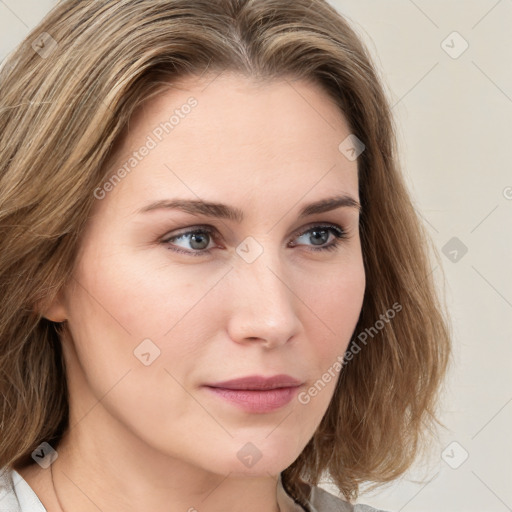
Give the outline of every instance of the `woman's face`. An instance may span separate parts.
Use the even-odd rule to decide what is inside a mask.
[[[81,242],[73,278],[46,316],[54,320],[66,319],[69,332],[63,339],[68,375],[72,421],[71,436],[86,431],[102,431],[95,441],[105,453],[122,440],[131,443],[139,457],[158,454],[161,460],[178,460],[212,473],[277,474],[296,460],[318,426],[330,402],[339,375],[335,363],[341,359],[353,333],[362,307],[365,279],[358,227],[359,211],[349,203],[327,211],[305,206],[343,195],[359,202],[357,161],[341,152],[351,131],[336,106],[318,86],[302,81],[279,81],[257,86],[240,76],[226,72],[214,80],[212,76],[200,81],[185,80],[150,100],[134,116],[108,176],[116,176],[95,191],[96,205]],[[269,377],[285,374],[298,381],[299,387],[282,391],[215,391],[207,385],[248,376]]]

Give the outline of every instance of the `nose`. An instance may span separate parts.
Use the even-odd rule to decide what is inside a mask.
[[[301,301],[294,292],[290,277],[290,272],[286,272],[277,257],[271,257],[265,250],[262,255],[252,263],[248,263],[241,259],[236,261],[235,268],[230,274],[229,292],[232,299],[228,323],[228,333],[232,340],[238,343],[261,343],[267,348],[274,348],[286,343],[299,332],[300,322],[296,310]]]

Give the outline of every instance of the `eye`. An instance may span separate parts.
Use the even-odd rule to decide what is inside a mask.
[[[348,235],[344,229],[339,226],[332,224],[326,225],[317,225],[305,231],[301,231],[293,235],[300,238],[305,238],[306,241],[313,241],[313,245],[315,245],[308,250],[317,251],[332,251],[336,249],[341,242],[342,239],[348,238]],[[329,239],[331,234],[333,237],[329,244],[325,245]],[[293,244],[294,246],[298,244]]]
[[[209,242],[214,236],[214,230],[207,226],[201,226],[196,229],[172,236],[162,240],[162,243],[170,246],[168,248],[176,252],[187,254],[194,256],[200,256],[211,252],[211,249],[207,249]],[[186,250],[175,245],[175,241],[184,240],[193,250]]]
[[[210,243],[215,237],[217,231],[208,226],[198,226],[196,229],[183,232],[173,236],[165,238],[162,243],[168,246],[169,249],[179,253],[195,256],[200,256],[211,253]],[[348,238],[346,231],[338,225],[330,224],[326,225],[316,225],[304,231],[299,231],[294,234],[294,238],[303,238],[306,242],[311,241],[314,245],[308,250],[315,251],[331,251],[335,250],[342,240]],[[182,240],[188,247],[179,246],[175,243]],[[293,247],[304,244],[292,243],[289,247]]]

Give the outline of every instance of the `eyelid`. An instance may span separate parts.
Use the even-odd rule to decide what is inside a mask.
[[[346,228],[344,224],[338,224],[327,222],[317,221],[308,224],[295,231],[291,236],[292,240],[296,238],[304,235],[315,227],[328,229],[330,228],[336,232],[334,240],[330,244],[317,247],[311,245],[309,250],[313,252],[324,251],[335,248],[339,243],[352,237],[351,230]],[[179,238],[185,235],[190,235],[196,232],[204,232],[210,235],[214,242],[218,242],[219,231],[216,227],[208,225],[192,225],[172,234],[172,236],[165,235],[160,241],[160,243],[169,244],[171,240]],[[194,256],[208,255],[216,247],[211,247],[213,248],[193,251],[181,248],[170,249],[176,252]],[[297,244],[292,247],[299,246],[303,244]],[[286,245],[289,246],[290,242]]]
[[[320,222],[313,222],[307,225],[302,227],[296,231],[291,235],[293,239],[304,234],[310,230],[315,227],[328,228],[332,228],[337,231],[340,231],[345,234],[347,233],[347,229],[343,225],[339,225],[334,223],[324,222],[318,221]]]
[[[183,235],[189,234],[198,231],[202,231],[206,232],[210,234],[218,234],[218,230],[215,227],[207,225],[193,225],[182,229],[177,232],[170,232],[165,235],[161,238],[162,243],[168,241],[168,240],[177,238]]]

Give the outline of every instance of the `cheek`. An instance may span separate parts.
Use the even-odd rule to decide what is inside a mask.
[[[184,271],[177,267],[162,268],[161,262],[155,261],[148,256],[120,252],[119,254],[97,254],[94,259],[89,255],[84,255],[83,262],[77,269],[76,278],[80,285],[70,300],[71,307],[77,313],[85,307],[89,316],[89,321],[122,331],[134,340],[146,338],[160,338],[182,319],[187,312],[207,291],[211,285],[208,279],[195,280],[193,271]]]
[[[302,280],[298,281],[297,293],[308,307],[312,313],[307,317],[311,319],[311,330],[316,325],[318,335],[324,339],[324,343],[318,345],[318,349],[327,357],[332,357],[333,353],[344,352],[357,323],[362,307],[366,283],[364,267],[362,259],[356,258],[350,263],[333,265],[320,275],[311,276],[309,280]],[[314,332],[309,332],[310,336],[314,339]]]
[[[128,256],[98,255],[94,259],[85,254],[75,274],[77,284],[68,296],[69,326],[77,359],[69,353],[69,379],[76,399],[85,412],[100,399],[109,412],[123,423],[136,430],[139,437],[143,438],[153,431],[151,425],[159,425],[157,438],[164,440],[170,439],[162,432],[194,431],[194,421],[204,413],[183,389],[181,384],[197,365],[200,346],[196,340],[206,338],[206,334],[198,332],[196,326],[208,329],[208,320],[203,315],[200,322],[190,322],[190,318],[199,320],[194,305],[200,310],[200,300],[215,283],[215,279],[203,280],[196,286],[191,274],[169,269],[165,272],[144,267],[139,259]],[[184,419],[177,424],[174,418],[178,416]],[[92,397],[86,392],[85,385],[89,386]]]
[[[68,297],[67,306],[70,317],[69,325],[79,359],[83,367],[92,377],[100,382],[117,378],[128,369],[139,370],[141,366],[140,354],[150,352],[151,368],[170,368],[175,367],[174,361],[179,360],[184,373],[188,366],[186,361],[194,361],[201,349],[198,340],[207,339],[208,334],[217,318],[218,303],[212,304],[206,297],[229,267],[214,269],[199,274],[192,266],[172,266],[140,253],[100,251],[91,247],[82,256],[75,272],[76,285]],[[112,240],[109,246],[116,247]]]
[[[366,283],[362,259],[355,259],[352,265],[341,265],[331,269],[327,278],[316,281],[317,285],[308,287],[304,286],[301,292],[305,302],[309,305],[314,314],[308,315],[309,320],[306,326],[308,344],[306,357],[310,362],[313,373],[313,377],[308,386],[298,398],[299,403],[305,410],[314,411],[313,416],[323,415],[329,404],[343,368],[343,359],[359,318],[363,302]]]

